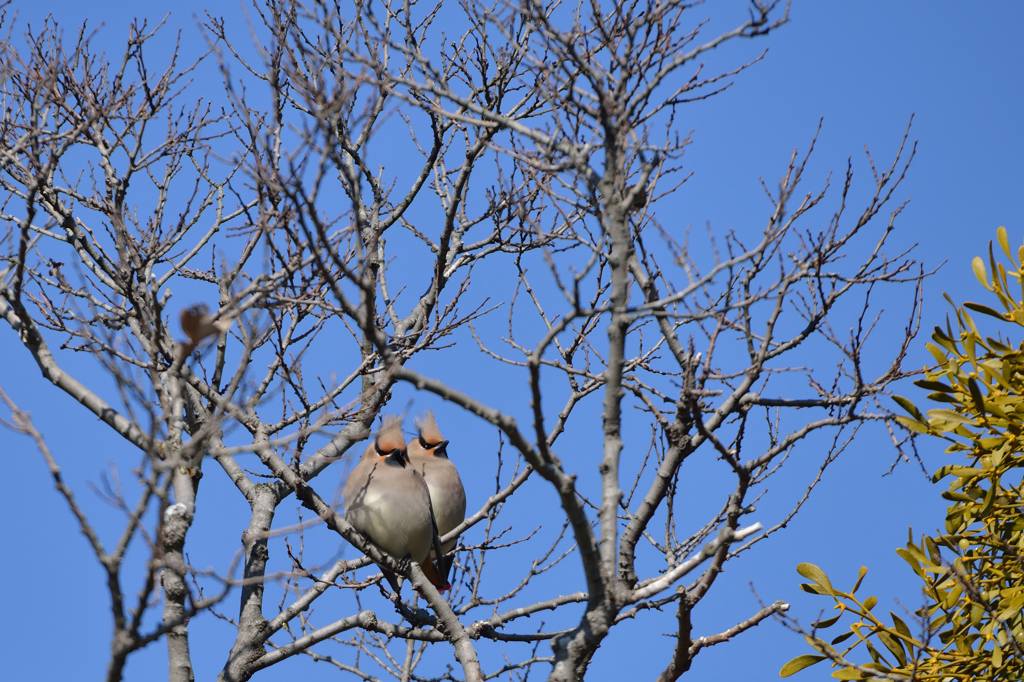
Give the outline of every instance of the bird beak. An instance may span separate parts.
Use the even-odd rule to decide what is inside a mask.
[[[446,447],[449,443],[449,440],[444,440],[439,443],[433,447],[433,451],[435,455],[447,457]]]

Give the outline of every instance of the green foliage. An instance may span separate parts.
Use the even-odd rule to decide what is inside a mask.
[[[896,395],[894,400],[907,414],[898,420],[910,431],[948,441],[946,452],[960,456],[959,461],[938,468],[932,480],[949,482],[942,496],[953,504],[947,510],[944,534],[934,538],[927,535],[897,551],[922,581],[926,605],[917,611],[911,625],[890,611],[888,620],[872,612],[878,600],[870,596],[861,601],[855,594],[866,572],[864,567],[850,593],[835,588],[820,567],[802,563],[797,571],[812,582],[801,586],[805,591],[834,599],[837,616],[818,622],[807,641],[819,654],[800,656],[786,664],[780,672],[783,678],[822,660],[832,660],[835,679],[858,680],[882,677],[911,680],[1024,680],[1024,538],[1024,451],[1024,343],[1015,345],[998,331],[996,337],[982,335],[970,312],[999,320],[1013,339],[1023,337],[1024,316],[1024,245],[1011,254],[1005,228],[998,228],[998,243],[1009,260],[1009,269],[997,261],[990,243],[988,265],[981,257],[973,260],[974,273],[996,301],[995,307],[970,302],[956,309],[956,329],[947,318],[946,327],[936,327],[927,347],[938,363],[915,385],[931,392],[926,399],[939,406],[922,413],[910,400]],[[818,635],[848,615],[855,620],[844,633],[828,641]],[[848,656],[863,647],[871,662],[855,664]]]

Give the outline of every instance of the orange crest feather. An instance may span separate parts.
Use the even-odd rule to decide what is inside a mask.
[[[396,450],[406,450],[406,443],[402,430],[402,418],[394,415],[384,416],[383,425],[376,436],[376,444],[379,451],[386,453]]]
[[[419,430],[420,436],[423,440],[430,444],[436,444],[442,442],[444,439],[438,428],[432,410],[427,410],[422,417],[419,417],[415,422]]]

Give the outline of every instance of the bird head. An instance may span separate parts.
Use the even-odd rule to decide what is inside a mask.
[[[446,448],[449,442],[442,437],[438,428],[432,411],[428,410],[425,414],[416,420],[416,425],[418,429],[418,435],[416,445],[422,450],[424,455],[431,455],[443,457],[447,457]]]
[[[376,437],[373,446],[376,455],[379,461],[394,465],[404,466],[407,460],[406,443],[402,431],[402,418],[389,415],[384,418],[383,424]]]

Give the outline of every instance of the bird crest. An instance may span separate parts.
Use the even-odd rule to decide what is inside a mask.
[[[406,451],[406,443],[402,431],[402,421],[401,417],[390,415],[383,418],[383,424],[376,437],[375,443],[378,454],[385,456],[397,450]]]
[[[440,443],[444,440],[438,428],[432,411],[428,410],[423,415],[416,419],[415,423],[418,428],[420,439],[429,445],[436,445]]]

